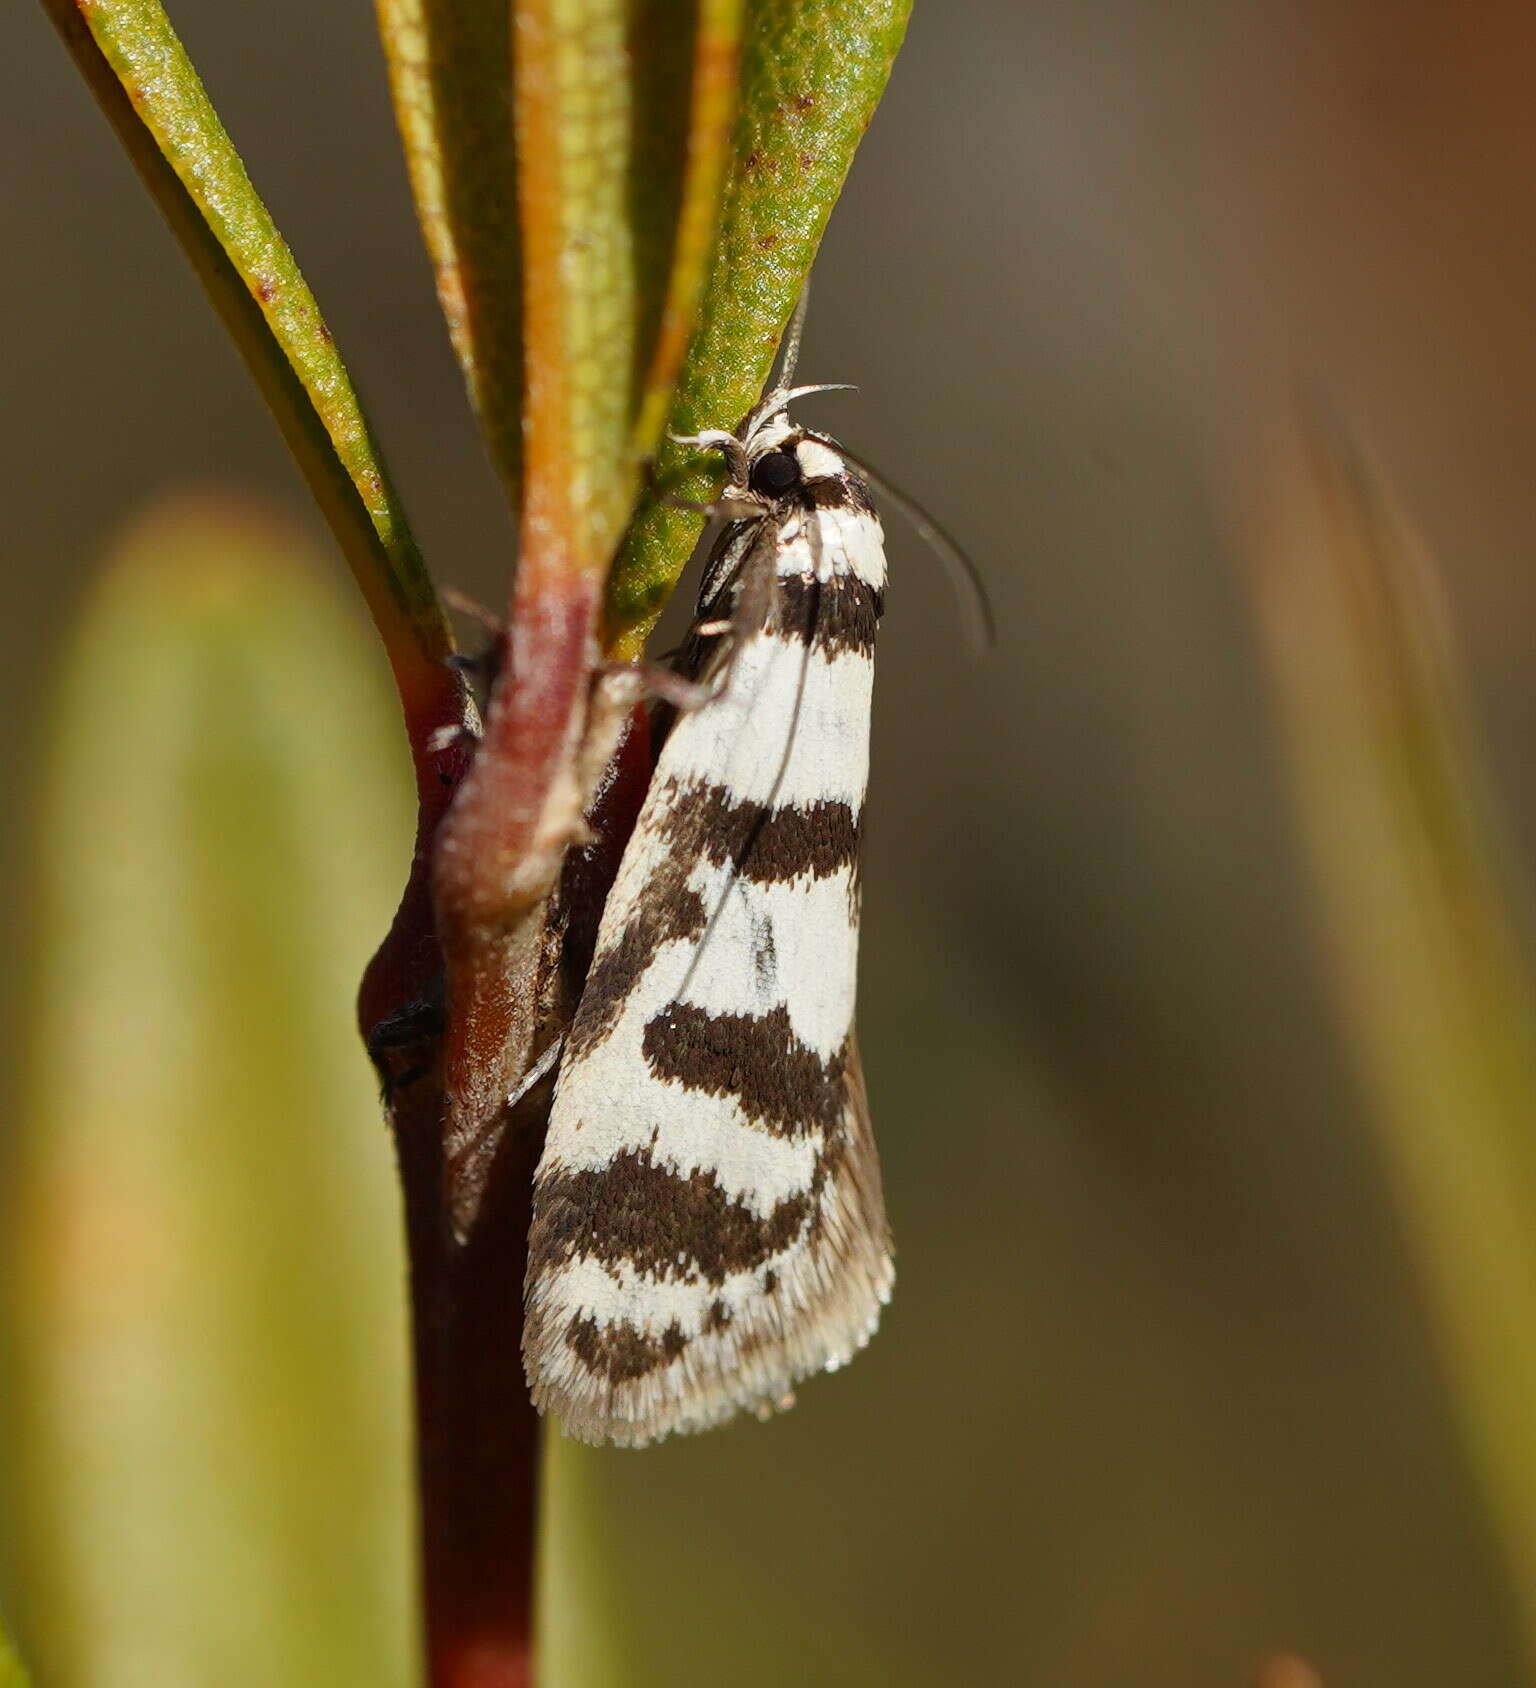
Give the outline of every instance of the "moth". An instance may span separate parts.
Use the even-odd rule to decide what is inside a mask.
[[[882,530],[864,473],[835,442],[790,420],[788,406],[817,387],[791,388],[796,324],[779,380],[733,433],[713,429],[685,442],[721,451],[727,468],[724,527],[705,569],[670,726],[602,918],[593,963],[563,1050],[545,1148],[535,1176],[523,1352],[534,1402],[582,1441],[633,1446],[791,1404],[797,1381],[841,1365],[870,1340],[893,1285],[892,1247],[854,1033],[860,838],[868,765],[874,645],[887,579]]]

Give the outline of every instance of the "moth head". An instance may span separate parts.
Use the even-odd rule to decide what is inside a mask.
[[[805,486],[846,474],[848,466],[827,440],[808,434],[783,414],[791,402],[810,393],[850,389],[844,384],[822,384],[792,388],[774,388],[748,413],[734,432],[712,429],[689,436],[672,436],[678,443],[719,450],[725,458],[728,478],[721,498],[725,507],[745,507],[746,511],[770,509]]]
[[[718,447],[726,457],[728,478],[722,502],[745,512],[770,510],[808,486],[847,474],[843,458],[827,441],[809,434],[778,412],[754,424],[750,416],[736,435],[719,432],[698,436],[697,444]]]
[[[969,556],[919,504],[875,472],[869,464],[825,436],[799,428],[784,415],[787,405],[808,394],[832,390],[850,390],[846,384],[787,385],[793,373],[804,296],[788,336],[789,347],[780,377],[734,432],[710,429],[693,436],[671,435],[674,442],[723,452],[729,475],[718,506],[731,517],[768,513],[799,491],[842,478],[867,505],[871,486],[902,510],[917,532],[947,566],[960,588],[969,617],[972,642],[980,649],[996,644],[995,618],[983,582]]]
[[[843,473],[843,465],[836,453],[779,414],[743,435],[744,478],[728,490],[738,501],[769,509],[802,490],[807,484]]]

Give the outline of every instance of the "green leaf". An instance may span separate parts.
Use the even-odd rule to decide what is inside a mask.
[[[733,103],[742,0],[577,0],[499,8],[471,0],[377,0],[398,121],[418,212],[453,345],[490,452],[516,502],[523,444],[523,334],[537,339],[537,392],[564,396],[572,478],[612,511],[633,496],[639,460],[654,449],[689,335],[713,236]],[[517,103],[530,144],[519,154],[512,118],[513,26],[517,18],[536,64]],[[522,291],[520,215],[532,226],[531,302]],[[569,307],[556,322],[545,309],[553,298]],[[635,424],[633,442],[622,438],[618,417]]]
[[[390,654],[409,716],[440,714],[445,687],[441,662],[453,649],[444,617],[347,370],[297,265],[250,180],[160,4],[144,0],[42,0],[71,53],[190,260],[250,368],[346,556]]]
[[[647,357],[635,420],[635,456],[647,461],[655,454],[696,323],[701,294],[714,251],[724,176],[730,160],[745,0],[705,0],[682,8],[684,23],[679,27],[677,0],[643,0],[633,35],[643,50],[639,60],[640,147],[635,177],[647,190],[636,196],[640,348]],[[691,57],[668,47],[672,40],[691,51]]]
[[[511,7],[482,0],[377,0],[378,25],[386,54],[397,119],[425,245],[434,267],[439,301],[490,454],[510,493],[515,495],[520,469],[522,378],[520,265],[511,104]]]
[[[531,600],[553,579],[602,576],[623,526],[631,495],[630,436],[638,337],[637,241],[629,184],[634,158],[635,78],[623,73],[629,41],[629,0],[514,0],[514,106],[526,275],[524,305],[526,487],[521,539],[519,595]]]
[[[1288,478],[1260,543],[1259,620],[1268,640],[1298,822],[1347,1028],[1375,1111],[1382,1154],[1437,1324],[1470,1455],[1536,1670],[1536,1131],[1536,996],[1493,806],[1484,789],[1432,569],[1381,486],[1345,440],[1317,437]]]
[[[830,213],[887,81],[906,28],[911,0],[750,0],[747,15],[733,158],[724,193],[720,227],[689,356],[668,416],[667,431],[681,435],[735,423],[756,400],[771,367],[782,332],[806,282]],[[652,499],[645,500],[628,531],[609,585],[606,640],[613,655],[632,657],[642,647],[702,530],[702,518]],[[658,480],[687,499],[705,502],[719,489],[719,468],[667,440],[657,453]]]
[[[0,1535],[16,1573],[19,1628],[44,1680],[66,1682],[404,1684],[413,1678],[403,1285],[392,1157],[350,1015],[354,979],[394,903],[410,826],[406,771],[371,641],[290,531],[235,501],[175,500],[148,513],[116,547],[63,659],[38,833],[35,944],[25,972],[32,1070],[13,1174],[0,1185],[0,1283],[17,1336],[18,1387],[4,1391],[2,1448],[22,1493],[0,1508]]]

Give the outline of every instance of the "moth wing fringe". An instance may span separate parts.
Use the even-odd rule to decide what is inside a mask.
[[[611,1383],[583,1364],[568,1342],[569,1308],[545,1305],[538,1280],[530,1284],[523,1348],[535,1406],[556,1416],[569,1436],[590,1444],[641,1447],[673,1434],[701,1432],[748,1410],[764,1417],[791,1404],[793,1385],[820,1372],[837,1369],[870,1341],[893,1286],[894,1268],[879,1171],[856,1050],[851,1042],[843,1119],[845,1142],[821,1205],[819,1227],[812,1241],[786,1250],[770,1263],[779,1281],[773,1295],[761,1297],[756,1310],[772,1309],[772,1319],[754,1321],[741,1309],[723,1329],[697,1332],[674,1360],[632,1379]]]

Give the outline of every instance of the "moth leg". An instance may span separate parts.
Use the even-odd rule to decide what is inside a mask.
[[[772,523],[765,521],[739,566],[734,579],[735,594],[728,618],[713,617],[695,624],[693,637],[717,639],[695,686],[699,695],[692,708],[722,694],[729,686],[737,658],[749,639],[765,629],[774,605],[777,562],[777,535]]]
[[[557,1063],[564,1049],[566,1037],[563,1033],[555,1038],[524,1073],[506,1099],[507,1109],[514,1108],[544,1079]]]
[[[506,633],[506,621],[471,596],[450,585],[443,585],[439,591],[439,596],[448,607],[479,625],[494,638],[499,639]]]
[[[426,744],[427,751],[434,754],[444,752],[463,739],[478,744],[483,734],[474,723],[463,721],[437,728],[428,737]]]
[[[667,491],[659,491],[655,495],[658,502],[668,508],[709,518],[713,518],[719,511],[720,505],[714,502],[706,503],[685,498],[678,494]]]
[[[650,495],[655,502],[667,508],[679,510],[711,519],[718,513],[720,506],[716,501],[702,502],[684,497],[667,486],[665,480],[657,471],[654,457],[646,459],[643,471]]]
[[[659,662],[627,662],[603,664],[598,671],[599,679],[628,678],[635,682],[637,696],[659,700],[683,711],[695,709],[715,695],[713,688],[692,680]]]
[[[748,485],[749,467],[746,447],[742,439],[725,430],[707,429],[693,436],[669,435],[674,443],[694,447],[700,451],[719,450],[725,458],[730,486],[743,489]]]
[[[455,652],[446,659],[450,666],[466,676],[481,701],[488,695],[500,671],[507,628],[506,622],[477,600],[449,585],[440,588],[440,597],[448,607],[480,626],[490,637],[490,644],[477,655]],[[437,729],[428,741],[428,748],[434,752],[445,750],[461,739],[479,740],[481,736],[477,723],[465,723]]]
[[[685,713],[701,707],[722,694],[728,681],[728,666],[704,680],[693,680],[660,662],[605,663],[598,671],[600,679],[629,678],[635,683],[637,696],[657,700]]]
[[[604,664],[598,671],[600,678],[631,676],[641,695],[655,698],[684,714],[703,707],[728,689],[736,658],[746,640],[765,627],[773,604],[777,540],[766,522],[729,582],[713,595],[716,602],[733,586],[736,594],[728,617],[715,617],[695,623],[690,632],[690,645],[701,639],[716,639],[698,679],[657,662]]]
[[[434,729],[427,739],[426,748],[429,753],[438,754],[451,748],[462,740],[478,744],[482,736],[477,700],[487,692],[499,665],[495,646],[478,656],[455,652],[445,659],[446,665],[466,677],[473,697],[466,704],[466,718]]]

